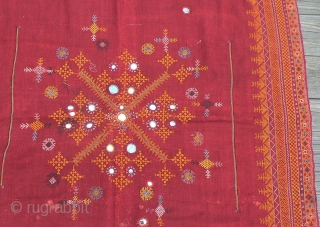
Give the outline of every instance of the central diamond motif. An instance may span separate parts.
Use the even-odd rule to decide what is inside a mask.
[[[96,78],[92,76],[85,69],[85,64],[90,61],[81,53],[76,57],[71,59],[78,67],[80,72],[75,75],[90,89],[97,99],[91,100],[85,96],[82,92],[71,101],[77,105],[71,111],[76,114],[72,117],[66,109],[60,108],[49,117],[57,121],[58,125],[64,127],[69,136],[72,137],[78,146],[84,138],[90,134],[97,135],[92,141],[74,156],[73,162],[76,167],[86,157],[97,148],[105,144],[104,151],[96,159],[92,161],[100,167],[102,171],[106,171],[109,162],[113,162],[119,167],[113,168],[113,173],[108,175],[115,175],[118,169],[119,176],[112,180],[121,190],[133,181],[127,179],[125,173],[128,162],[135,162],[141,172],[142,170],[141,158],[146,163],[150,162],[142,155],[140,150],[136,150],[137,146],[131,142],[134,140],[127,135],[134,136],[144,147],[144,152],[149,151],[160,161],[164,163],[169,160],[168,155],[148,136],[153,133],[161,138],[165,141],[168,137],[174,133],[174,128],[186,123],[195,117],[188,111],[186,107],[179,108],[179,103],[165,91],[157,98],[150,100],[149,95],[155,91],[173,75],[168,73],[168,67],[177,61],[172,58],[168,52],[166,53],[165,62],[162,62],[166,69],[160,76],[150,83],[146,84],[149,79],[142,74],[138,63],[134,57],[126,50],[118,58],[122,61],[124,66],[122,74],[116,79],[109,77],[106,70]],[[141,101],[149,99],[150,101],[146,106],[140,107]],[[106,157],[115,152],[118,154],[112,159]],[[99,99],[103,105],[94,103]],[[134,155],[135,159],[130,159],[128,155]],[[118,136],[113,137],[110,135],[115,135],[118,130]],[[73,184],[79,179],[72,179]],[[133,177],[132,173],[126,175]],[[110,141],[106,145],[104,141]],[[67,125],[72,127],[65,128]],[[66,106],[70,104],[66,102]]]

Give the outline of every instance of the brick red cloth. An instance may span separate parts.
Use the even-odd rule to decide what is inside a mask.
[[[2,152],[0,226],[191,226],[318,226],[314,179],[313,155],[311,145],[311,120],[307,92],[304,56],[296,3],[292,0],[208,1],[136,1],[41,1],[23,2],[14,0],[1,2],[1,48],[3,55],[1,63],[1,123],[2,139],[0,145]]]

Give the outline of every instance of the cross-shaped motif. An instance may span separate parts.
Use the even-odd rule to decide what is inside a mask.
[[[224,105],[220,102],[214,102],[210,101],[210,94],[205,94],[205,100],[201,102],[193,102],[192,104],[195,106],[200,106],[200,105],[205,108],[204,115],[205,117],[209,117],[210,113],[210,110],[209,109],[213,106],[219,108],[223,106]]]
[[[215,162],[213,162],[209,159],[210,155],[208,150],[205,150],[204,153],[205,159],[200,162],[192,160],[194,161],[190,162],[195,165],[199,165],[205,169],[206,170],[205,173],[206,178],[210,178],[211,176],[211,174],[210,169],[215,166],[216,167],[222,167],[223,164],[219,161]]]
[[[43,59],[41,58],[39,58],[37,62],[38,65],[34,68],[26,67],[24,69],[25,72],[30,73],[32,72],[36,74],[36,80],[39,84],[41,82],[42,76],[44,73],[48,73],[50,76],[53,72],[53,71],[51,67],[49,67],[49,69],[44,68],[43,65]]]
[[[30,127],[33,131],[34,131],[32,135],[32,139],[33,141],[37,140],[38,135],[38,131],[44,127],[50,128],[51,126],[51,124],[46,124],[40,121],[40,115],[37,113],[36,112],[34,117],[35,119],[36,120],[29,124],[27,123],[21,123],[20,126],[21,129],[26,129]]]
[[[78,198],[79,188],[75,186],[74,188],[73,186],[73,193],[74,195],[72,199],[71,200],[67,200],[67,204],[71,206],[72,208],[71,214],[71,218],[72,220],[76,220],[77,218],[77,213],[81,213],[78,211],[83,211],[83,203],[86,207],[87,206],[91,203],[91,200],[89,198],[82,200]],[[80,206],[81,204],[81,208]]]
[[[207,70],[208,68],[208,66],[200,66],[200,62],[201,61],[197,60],[195,62],[195,67],[188,67],[187,70],[191,72],[194,71],[194,75],[196,79],[197,78],[200,76],[200,72],[203,71]]]
[[[99,30],[100,31],[106,32],[108,28],[100,27],[96,24],[97,20],[97,16],[95,15],[93,15],[92,17],[92,21],[93,23],[89,26],[91,27],[83,27],[82,30],[84,31],[88,31],[88,30],[92,33],[91,38],[92,41],[96,41],[96,34]]]
[[[163,198],[160,194],[158,197],[158,205],[156,209],[155,208],[155,212],[158,217],[157,222],[159,226],[163,226],[164,223],[163,222],[162,217],[163,215],[166,211],[164,207],[162,206],[163,200]]]
[[[177,38],[169,38],[168,35],[168,29],[164,29],[163,31],[163,35],[165,35],[161,38],[156,38],[155,37],[154,42],[158,43],[162,42],[164,45],[164,51],[167,52],[169,51],[168,44],[171,43],[177,42]]]

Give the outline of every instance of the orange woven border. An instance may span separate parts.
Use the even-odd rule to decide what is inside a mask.
[[[256,137],[262,141],[262,146],[255,149],[263,154],[263,159],[257,162],[258,166],[264,167],[264,174],[257,177],[265,182],[265,187],[258,192],[266,196],[267,201],[259,206],[267,212],[267,216],[261,219],[261,223],[270,226],[318,226],[317,209],[314,184],[314,169],[312,148],[310,111],[308,100],[302,39],[296,1],[292,0],[249,0],[253,9],[247,12],[255,19],[248,24],[256,30],[251,36],[258,44],[250,48],[259,54],[252,60],[258,64],[258,68],[252,72],[260,77],[253,85],[260,89],[258,94],[253,95],[253,98],[258,99],[260,103],[256,109],[261,113],[261,118],[255,120],[255,123],[261,125],[262,130]],[[274,129],[276,160],[277,168],[275,172],[272,168],[272,160],[271,156],[269,122],[274,116]],[[271,73],[271,90],[266,89],[267,84],[265,70],[265,64],[269,64]],[[268,111],[268,94],[273,98],[273,114]],[[262,24],[259,7],[263,8],[265,32],[262,31]],[[279,200],[278,205],[274,202],[275,196],[275,186],[278,192]],[[264,52],[265,45],[263,38],[267,39],[268,55]]]

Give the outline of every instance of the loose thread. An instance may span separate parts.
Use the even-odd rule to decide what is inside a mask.
[[[230,84],[231,82],[230,90],[230,94],[231,110],[232,130],[232,150],[233,154],[234,170],[235,191],[236,203],[236,208],[235,212],[239,212],[240,211],[239,202],[238,185],[237,166],[236,154],[235,143],[235,129],[234,110],[233,96],[234,78],[233,66],[232,55],[232,41],[228,41],[229,52],[230,70],[230,78],[231,76]]]
[[[10,144],[11,140],[12,128],[13,123],[14,105],[14,80],[15,70],[17,58],[18,51],[19,35],[20,26],[17,26],[16,29],[16,36],[15,53],[15,57],[14,57],[12,73],[11,80],[11,109],[10,122],[8,134],[8,139],[6,149],[5,149],[2,161],[1,175],[0,184],[2,188],[4,188],[3,181],[4,173],[4,169],[6,157]]]

